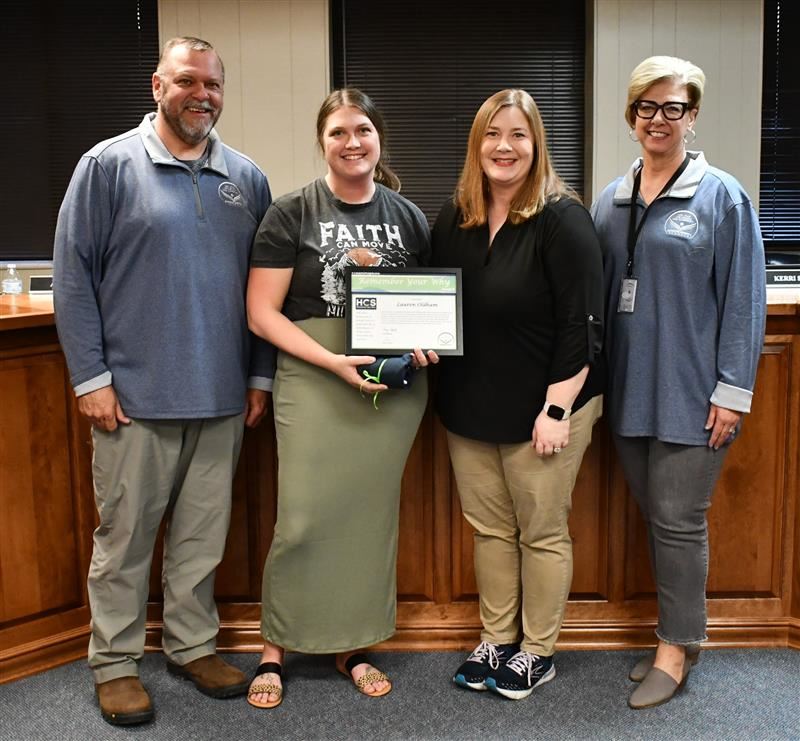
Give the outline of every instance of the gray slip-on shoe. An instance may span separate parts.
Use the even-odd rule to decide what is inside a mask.
[[[631,670],[628,676],[630,680],[637,683],[643,681],[647,674],[653,666],[655,657],[655,651],[652,652],[640,659]],[[687,647],[686,652],[686,657],[693,667],[698,662],[701,648],[698,646]]]
[[[669,674],[656,667],[652,667],[644,679],[633,692],[628,701],[629,706],[633,709],[641,709],[658,706],[667,702],[673,698],[675,694],[684,687],[691,667],[690,661],[686,660],[683,667],[682,678],[680,682],[675,681]]]

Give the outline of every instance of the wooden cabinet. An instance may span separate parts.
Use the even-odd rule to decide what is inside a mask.
[[[771,318],[760,364],[753,408],[727,461],[710,510],[709,637],[712,645],[800,645],[797,637],[800,615],[793,603],[798,569],[796,537],[800,492],[797,482],[800,419],[800,317],[778,307]],[[398,564],[398,632],[386,646],[413,649],[467,648],[475,643],[479,629],[471,528],[461,516],[455,484],[450,469],[444,430],[429,409],[421,425],[404,474]],[[559,642],[561,648],[627,646],[653,642],[656,607],[644,526],[616,461],[605,421],[598,422],[575,487],[570,527],[574,544],[574,576],[566,620]],[[232,524],[227,556],[218,576],[217,590],[223,621],[230,620],[230,629],[221,634],[221,646],[258,649],[260,574],[268,546],[275,508],[275,461],[272,435],[266,427],[247,435],[234,496],[234,510],[248,515]],[[251,590],[246,600],[235,586],[243,579],[245,543],[251,556],[246,568]],[[153,645],[158,645],[158,628],[154,625]]]
[[[91,440],[88,426],[78,415],[51,318],[0,324],[0,682],[85,655],[89,616],[85,585],[95,515],[91,482]],[[767,336],[761,360],[753,408],[727,461],[710,510],[709,636],[711,645],[800,645],[800,314],[795,306],[770,307]],[[398,565],[398,631],[385,647],[416,649],[470,648],[476,641],[479,629],[471,530],[461,516],[442,427],[430,410],[423,420],[404,475]],[[559,647],[624,647],[652,642],[656,608],[643,525],[616,461],[604,420],[597,424],[574,491],[570,527],[574,543],[575,568],[571,595]],[[242,650],[258,650],[261,576],[276,514],[276,461],[271,417],[259,429],[247,432],[234,488],[231,530],[216,586],[221,618],[220,647]],[[154,559],[148,620],[148,647],[160,646],[160,551]]]
[[[90,430],[79,418],[53,326],[0,332],[0,540],[0,680],[42,668],[85,649],[89,615],[85,583],[91,549],[91,535],[94,517],[90,470],[91,449],[85,444]]]

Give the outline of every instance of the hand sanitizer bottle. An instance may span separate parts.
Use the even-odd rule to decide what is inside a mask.
[[[23,290],[22,280],[16,270],[16,264],[8,264],[7,268],[7,272],[0,285],[4,294],[21,294]]]

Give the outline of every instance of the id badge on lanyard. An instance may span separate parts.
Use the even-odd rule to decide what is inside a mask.
[[[632,277],[626,277],[621,280],[619,300],[617,309],[618,313],[633,313],[635,305],[637,286],[637,279]]]
[[[628,258],[626,266],[626,273],[620,284],[620,291],[617,313],[634,313],[638,282],[633,275],[634,257],[638,237],[650,212],[650,206],[646,207],[637,227],[636,220],[636,207],[641,181],[642,168],[639,169],[635,176],[630,202],[630,211],[628,237]],[[691,158],[689,154],[686,154],[682,163],[676,170],[652,202],[654,202],[671,188],[687,167]]]

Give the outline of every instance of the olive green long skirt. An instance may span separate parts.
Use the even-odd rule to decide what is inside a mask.
[[[412,388],[381,393],[375,410],[371,395],[364,396],[331,373],[280,352],[273,393],[278,455],[278,512],[273,541],[265,565],[262,588],[262,637],[287,649],[308,653],[337,653],[368,646],[389,638],[396,629],[396,562],[401,476],[427,402],[426,372],[416,372]],[[341,319],[310,319],[297,322],[297,326],[333,352],[345,352],[345,322]]]

